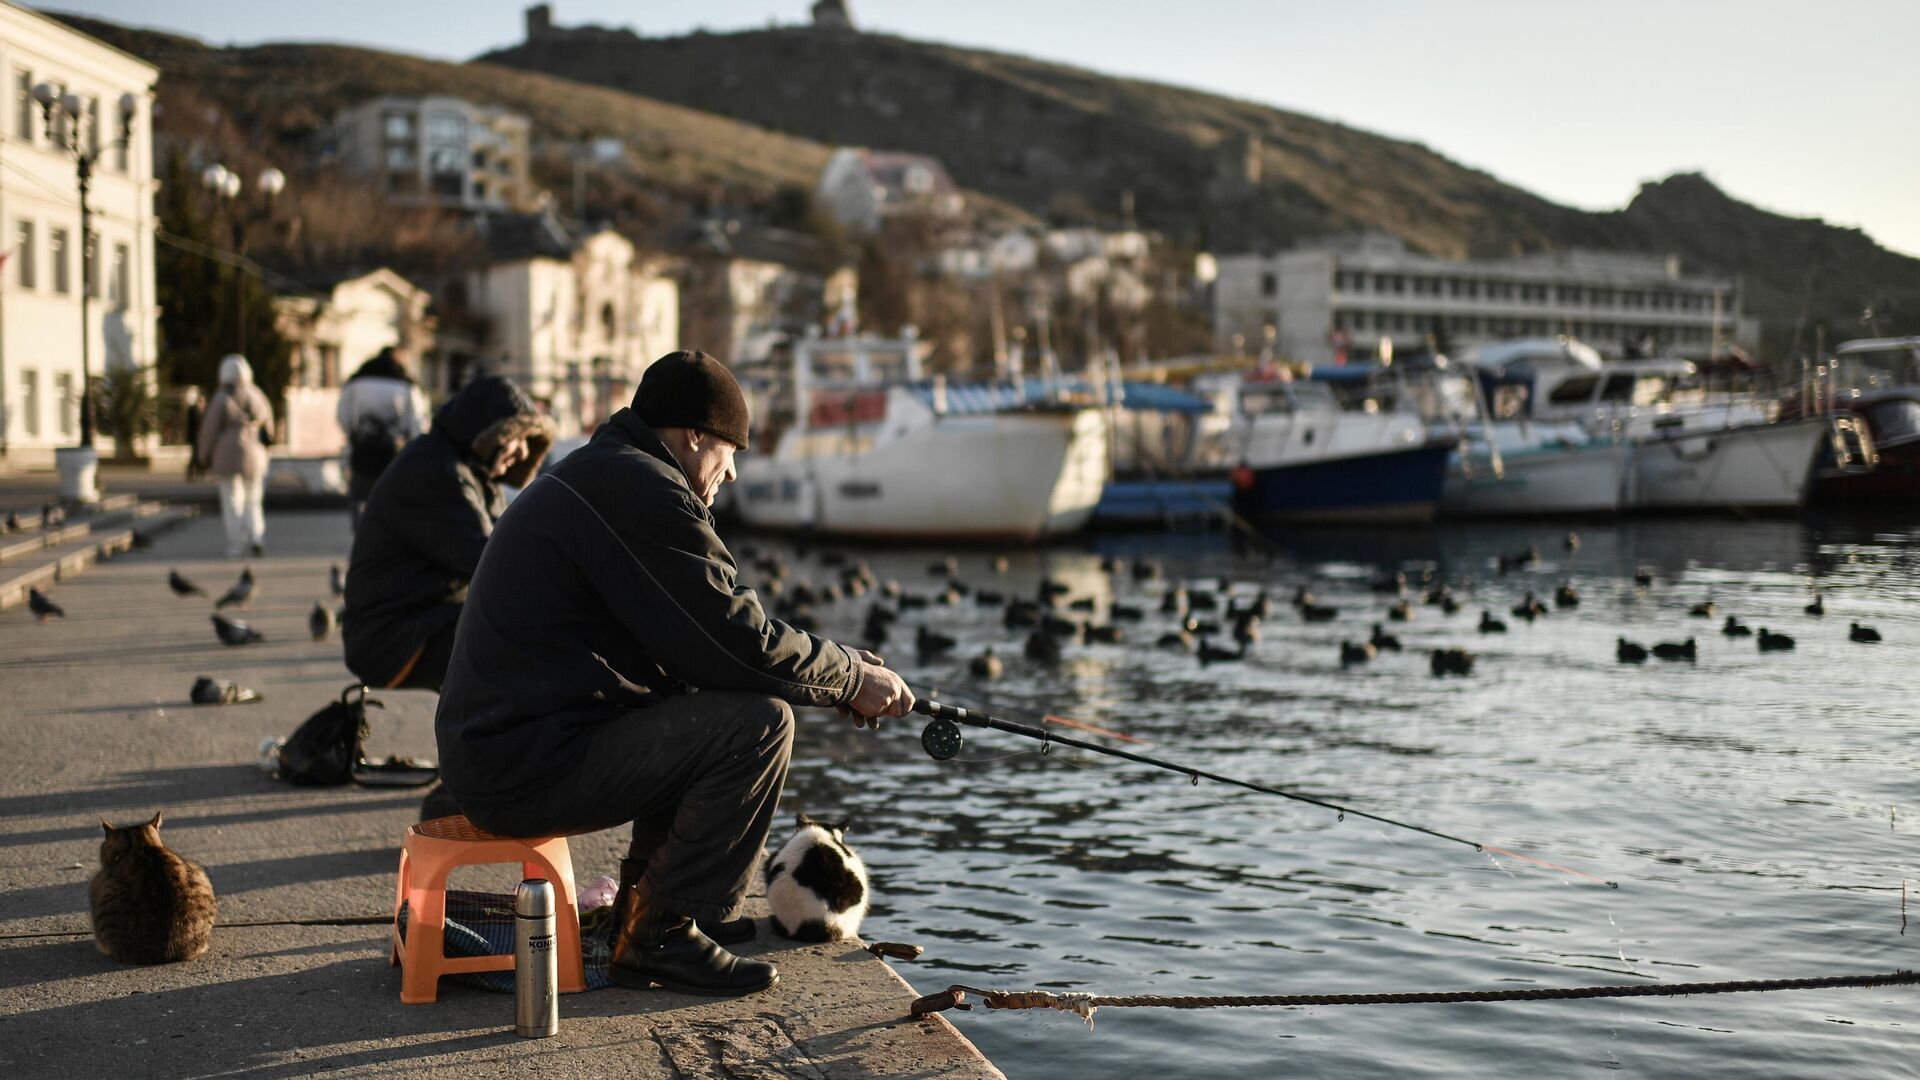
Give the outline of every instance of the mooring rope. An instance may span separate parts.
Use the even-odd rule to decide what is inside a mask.
[[[992,990],[956,984],[946,990],[916,999],[910,1011],[916,1017],[952,1008],[971,1009],[965,995],[977,994],[988,1009],[1022,1009],[1049,1008],[1075,1013],[1092,1025],[1094,1011],[1102,1007],[1126,1008],[1139,1007],[1185,1009],[1335,1005],[1396,1005],[1480,1003],[1598,998],[1657,997],[1920,984],[1920,972],[1905,969],[1884,973],[1734,981],[1383,993],[1189,996],[1117,995]]]

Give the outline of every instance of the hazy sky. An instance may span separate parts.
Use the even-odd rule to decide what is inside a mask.
[[[856,23],[912,38],[978,46],[1230,94],[1410,139],[1553,200],[1589,209],[1619,208],[1643,182],[1679,171],[1703,171],[1728,192],[1769,209],[1863,228],[1885,246],[1920,255],[1920,62],[1920,3],[1915,0],[1606,0],[1186,0],[1180,3],[1116,3],[1111,0],[850,0]],[[505,0],[61,0],[57,7],[230,44],[292,39],[343,41],[460,60],[521,38],[523,3]],[[628,25],[649,36],[801,21],[811,0],[706,0],[678,5],[591,0],[556,0],[556,22]]]

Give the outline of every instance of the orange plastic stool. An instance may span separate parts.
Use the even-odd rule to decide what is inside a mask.
[[[514,956],[447,957],[444,953],[446,883],[454,867],[519,862],[526,878],[544,878],[554,885],[559,984],[562,992],[578,992],[586,990],[574,875],[565,837],[523,839],[499,836],[480,830],[463,816],[455,815],[419,823],[408,828],[399,863],[390,963],[402,967],[401,1001],[409,1005],[436,1002],[438,979],[444,975],[485,971],[512,971]],[[400,933],[399,914],[402,903],[408,907],[408,927],[404,939]]]

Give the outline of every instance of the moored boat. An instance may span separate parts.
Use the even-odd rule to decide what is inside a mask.
[[[1013,386],[963,387],[920,379],[915,340],[809,339],[796,345],[790,409],[771,408],[775,420],[756,436],[754,452],[740,455],[733,510],[750,526],[879,539],[1028,541],[1073,532],[1088,523],[1108,474],[1106,419],[1096,406],[1064,400],[1049,400]]]
[[[1430,436],[1425,421],[1413,410],[1344,410],[1326,385],[1314,382],[1248,378],[1231,387],[1235,412],[1226,443],[1234,461],[1234,507],[1241,515],[1257,521],[1323,523],[1398,523],[1431,521],[1441,496],[1448,460],[1457,440]]]

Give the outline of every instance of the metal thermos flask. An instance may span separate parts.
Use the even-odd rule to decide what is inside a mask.
[[[559,1031],[555,901],[552,884],[543,879],[528,879],[519,884],[515,896],[515,948],[516,1034],[523,1037],[539,1038],[556,1035]]]

